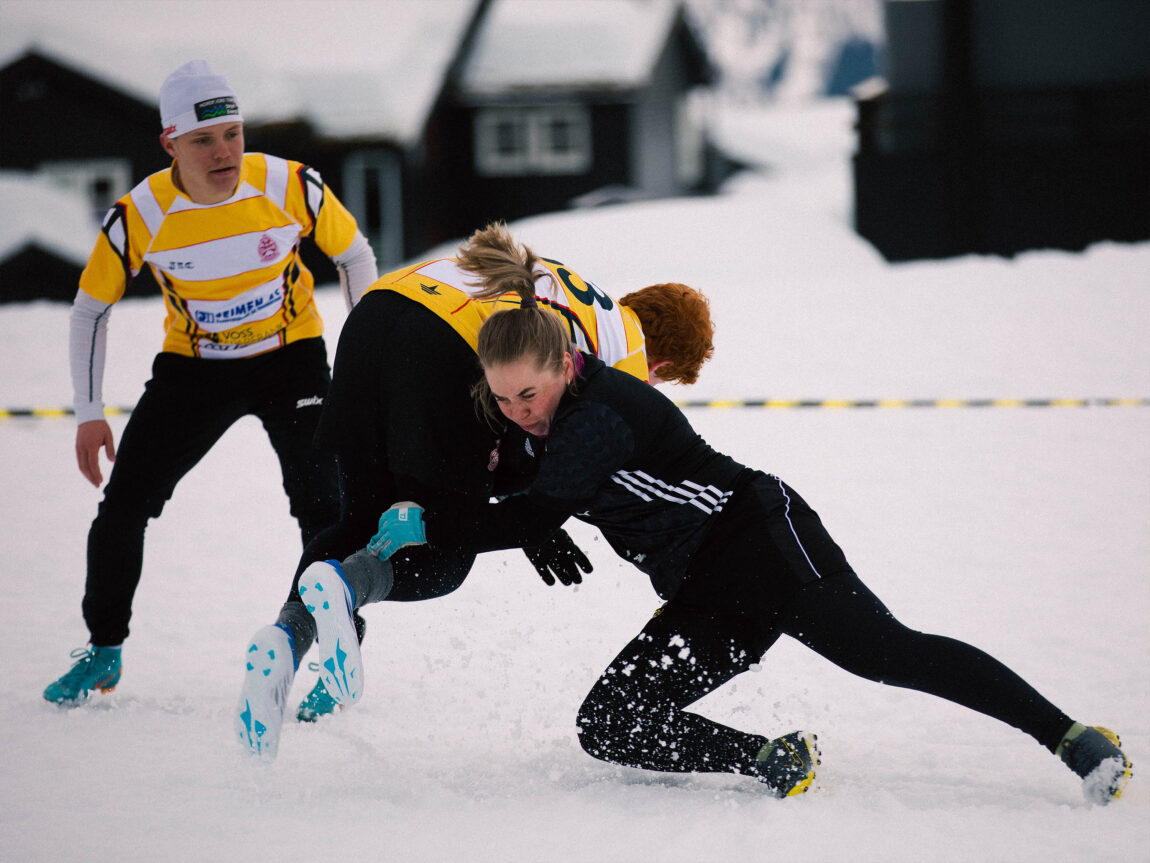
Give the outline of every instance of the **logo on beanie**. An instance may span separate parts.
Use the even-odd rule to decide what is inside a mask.
[[[239,115],[239,109],[233,96],[223,96],[195,103],[194,111],[197,122],[202,122],[232,115]]]
[[[275,261],[278,255],[278,247],[274,239],[270,236],[266,234],[260,238],[258,245],[258,254],[262,262],[269,263]]]

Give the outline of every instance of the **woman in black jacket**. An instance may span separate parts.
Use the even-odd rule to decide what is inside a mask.
[[[674,772],[731,772],[757,777],[779,797],[804,792],[813,782],[818,753],[814,734],[798,731],[774,739],[738,731],[685,709],[757,661],[781,635],[789,635],[851,673],[876,681],[937,695],[1008,723],[1034,737],[1084,779],[1087,798],[1104,804],[1120,795],[1132,771],[1114,733],[1075,722],[999,661],[964,642],[903,627],[857,576],[812,509],[781,479],[742,465],[706,445],[675,406],[654,389],[609,369],[594,357],[572,349],[564,332],[524,298],[523,308],[494,314],[479,333],[478,354],[486,374],[477,397],[507,424],[499,447],[529,465],[522,480],[528,490],[464,517],[406,502],[387,510],[368,549],[382,560],[404,545],[484,551],[540,543],[572,516],[598,527],[615,551],[646,573],[665,604],[607,668],[579,710],[578,727],[583,748],[596,758],[633,767]],[[349,596],[368,596],[373,586],[352,581]],[[320,651],[326,651],[321,623]]]

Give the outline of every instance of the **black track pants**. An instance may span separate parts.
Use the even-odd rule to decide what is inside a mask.
[[[828,577],[806,584],[775,618],[774,635],[764,646],[761,622],[735,615],[713,614],[672,600],[615,659],[585,699],[577,717],[581,743],[590,755],[613,763],[668,772],[747,772],[766,737],[744,733],[686,711],[686,707],[748,668],[781,633],[789,635],[846,670],[872,680],[933,694],[1006,722],[1033,736],[1052,751],[1072,720],[1006,666],[973,646],[950,638],[918,632],[904,627],[852,572]]]
[[[264,355],[235,360],[205,360],[163,353],[154,360],[153,374],[122,435],[111,474],[88,537],[88,565],[83,611],[93,645],[116,645],[128,636],[132,602],[141,576],[146,522],[159,516],[179,481],[200,461],[232,424],[245,415],[258,416],[279,459],[284,488],[305,545],[321,530],[338,518],[339,501],[335,459],[313,447],[313,439],[330,379],[324,342],[321,338],[303,340]],[[242,487],[220,486],[220,517],[226,518],[226,507],[256,503],[244,499]],[[209,535],[201,542],[210,548]]]

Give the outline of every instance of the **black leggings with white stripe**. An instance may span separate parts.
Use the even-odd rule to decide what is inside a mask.
[[[850,569],[812,510],[777,478],[759,476],[754,501],[741,492],[719,536],[711,536],[700,553],[709,556],[704,564],[696,565],[680,591],[615,658],[585,699],[577,719],[581,743],[589,754],[612,763],[667,772],[748,772],[767,737],[740,732],[685,709],[756,662],[782,634],[789,635],[845,670],[873,681],[933,694],[998,719],[1025,732],[1053,752],[1072,720],[1010,669],[983,651],[955,639],[915,631],[902,625]]]

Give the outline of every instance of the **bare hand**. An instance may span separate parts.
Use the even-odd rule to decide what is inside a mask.
[[[80,472],[98,489],[102,481],[102,473],[100,468],[99,453],[102,447],[109,462],[115,462],[115,452],[114,439],[109,424],[104,420],[94,420],[78,424],[75,449]]]

